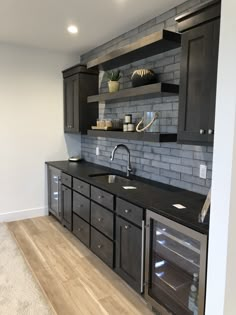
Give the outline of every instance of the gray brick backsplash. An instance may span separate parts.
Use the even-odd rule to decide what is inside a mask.
[[[191,145],[183,145],[175,143],[152,143],[119,139],[99,138],[95,138],[84,135],[81,137],[82,147],[82,155],[85,160],[125,172],[127,163],[127,156],[126,152],[121,150],[117,151],[114,161],[110,161],[110,154],[113,147],[119,143],[124,143],[130,148],[132,166],[135,170],[136,175],[203,194],[207,194],[211,185],[213,147],[207,147]],[[160,132],[177,133],[178,118],[179,96],[168,96],[162,98],[154,97],[143,100],[142,99],[127,101],[100,103],[99,108],[99,117],[112,119],[117,118],[122,119],[126,113],[131,113],[135,123],[141,118],[146,111],[155,111],[159,112],[160,116],[159,122]],[[135,28],[81,56],[81,62],[84,63],[98,56],[102,55],[154,32],[164,28],[170,30],[177,31],[177,25],[174,18],[179,14],[205,1],[206,0],[190,0],[177,7]],[[160,81],[179,84],[180,70],[181,48],[177,49],[154,56],[125,65],[120,68],[122,74],[121,83],[121,88],[127,88],[131,86],[131,76],[134,70],[143,68],[152,69],[157,73]],[[199,168],[201,164],[207,165],[207,180],[199,178]],[[108,91],[106,79],[101,77],[100,88],[100,92],[104,93]],[[96,156],[96,148],[98,145],[100,149],[100,155]]]

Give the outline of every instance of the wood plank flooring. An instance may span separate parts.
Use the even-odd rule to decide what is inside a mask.
[[[58,223],[52,216],[31,219],[8,223],[7,226],[15,238],[27,262],[50,303],[55,311],[59,315],[122,315],[149,315],[153,314],[147,307],[145,301],[129,287],[108,267],[69,232]]]

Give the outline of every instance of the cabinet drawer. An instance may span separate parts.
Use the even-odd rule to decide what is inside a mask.
[[[113,213],[98,205],[92,202],[91,205],[91,224],[110,238],[113,239],[113,223],[114,215]]]
[[[82,218],[86,221],[89,222],[90,220],[90,200],[85,197],[81,195],[76,192],[73,192],[73,212],[80,216]]]
[[[82,181],[75,178],[73,178],[73,189],[82,194],[88,197],[90,197],[90,185]]]
[[[62,174],[62,179],[61,177],[62,184],[67,186],[70,187],[72,186],[72,177],[70,175],[63,173]]]
[[[77,215],[73,214],[73,234],[77,236],[85,245],[89,247],[90,237],[90,228],[89,224],[84,221],[85,220],[80,219]]]
[[[116,210],[117,214],[138,225],[138,226],[142,226],[143,214],[143,209],[130,203],[123,200],[119,198],[117,198]]]
[[[112,268],[113,268],[113,242],[111,241],[93,228],[92,226],[91,228],[91,250],[100,258],[107,264]]]
[[[91,199],[104,206],[109,209],[114,210],[114,196],[111,194],[103,191],[103,190],[96,188],[92,186],[91,189]]]

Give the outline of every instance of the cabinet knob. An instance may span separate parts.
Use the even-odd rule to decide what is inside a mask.
[[[99,218],[97,219],[99,223],[100,222],[102,221],[102,218]]]
[[[201,135],[205,134],[205,130],[204,129],[200,129],[200,133]]]
[[[82,186],[78,186],[78,189],[82,189],[84,187]]]
[[[124,211],[127,215],[130,211],[131,210],[126,209]]]
[[[79,233],[82,229],[80,228],[78,228]]]
[[[98,247],[97,248],[101,249],[102,247],[102,245],[100,244],[96,246]]]
[[[214,130],[210,129],[208,131],[209,136],[210,135],[214,134]]]
[[[83,204],[80,204],[79,206],[78,204],[78,208],[83,208]]]
[[[130,226],[129,225],[125,225],[124,227],[126,230],[129,229]]]
[[[105,197],[101,195],[100,196],[99,194],[98,199],[103,199]]]

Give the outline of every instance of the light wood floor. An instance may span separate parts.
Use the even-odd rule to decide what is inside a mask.
[[[143,299],[131,289],[109,268],[98,258],[87,249],[84,245],[65,229],[52,217],[43,217],[32,219],[8,223],[7,226],[12,233],[22,251],[27,262],[52,306],[56,314],[61,315],[91,315],[107,314],[118,315],[124,314],[145,315],[149,315],[153,314],[147,307]]]

